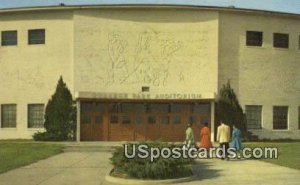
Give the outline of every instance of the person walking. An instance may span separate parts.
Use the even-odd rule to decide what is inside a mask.
[[[186,133],[185,144],[187,147],[188,148],[192,147],[193,144],[194,146],[194,136],[192,126],[190,122],[187,126]]]
[[[231,145],[230,147],[235,149],[236,150],[236,154],[237,158],[241,158],[240,153],[240,152],[242,149],[241,135],[241,131],[234,125],[233,124],[232,139],[232,140],[230,144]]]
[[[230,136],[230,129],[228,125],[227,125],[223,122],[222,121],[220,126],[218,126],[217,131],[217,140],[219,143],[221,149],[222,147],[222,155],[221,159],[224,160],[226,158],[228,160],[229,160],[228,153],[229,144]]]
[[[208,155],[207,156],[208,159],[210,157],[210,153],[209,149],[212,148],[212,144],[211,139],[210,130],[208,126],[208,122],[204,122],[203,125],[203,127],[200,132],[200,148],[205,148]]]

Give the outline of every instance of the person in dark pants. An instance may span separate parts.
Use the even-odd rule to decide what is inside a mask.
[[[230,129],[228,125],[227,125],[223,122],[222,121],[220,126],[218,126],[217,131],[217,141],[219,142],[220,146],[222,149],[222,158],[220,158],[224,160],[226,158],[228,160],[229,160],[228,153],[229,144],[230,136]]]

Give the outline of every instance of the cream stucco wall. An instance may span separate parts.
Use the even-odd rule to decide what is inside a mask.
[[[150,94],[161,94],[188,93],[201,94],[203,99],[212,97],[229,78],[239,98],[242,106],[249,105],[263,105],[263,129],[253,131],[262,138],[300,138],[300,133],[298,127],[298,108],[300,104],[300,51],[298,46],[300,31],[299,19],[271,14],[273,15],[198,9],[152,8],[94,8],[88,9],[52,10],[0,13],[0,31],[9,30],[18,30],[18,46],[0,46],[0,104],[13,103],[17,104],[17,128],[0,128],[0,139],[19,138],[30,138],[37,129],[27,129],[27,105],[31,103],[46,103],[54,91],[58,78],[62,74],[73,95],[95,93],[128,93],[141,94],[141,86],[150,86]],[[284,131],[272,131],[272,109],[274,105],[289,105],[289,129]],[[39,28],[46,28],[46,45],[27,45],[27,30]],[[246,30],[260,31],[264,33],[264,47],[245,47]],[[290,33],[290,49],[273,49],[272,44],[272,36],[274,32]]]
[[[195,93],[202,94],[204,99],[206,96],[213,95],[217,91],[218,29],[218,12],[208,11],[182,10],[168,9],[102,9],[98,10],[79,10],[74,12],[74,85],[75,91],[102,92],[137,93],[141,93],[141,86],[150,86],[150,94],[169,93]]]
[[[21,138],[31,138],[33,133],[40,129],[31,129],[27,127],[27,105],[33,103],[42,103],[46,105],[48,100],[54,92],[59,76],[62,75],[69,88],[73,89],[72,71],[73,45],[73,29],[72,12],[50,12],[45,11],[33,13],[12,13],[0,15],[0,31],[11,30],[18,30],[18,46],[0,46],[0,79],[1,83],[0,88],[0,104],[5,104],[9,103],[17,104],[17,128],[0,128],[0,139]],[[46,43],[42,45],[28,45],[28,29],[38,29],[45,28]]]
[[[300,131],[298,128],[298,108],[300,105],[300,53],[299,46],[300,24],[300,19],[273,15],[267,15],[239,13],[220,13],[219,26],[220,39],[219,42],[219,89],[229,78],[239,98],[241,105],[245,110],[245,105],[263,105],[262,116],[262,130],[251,130],[262,138],[300,138]],[[273,131],[273,106],[278,105],[289,106],[288,121],[288,130],[278,131]],[[246,31],[263,31],[263,47],[252,47],[246,46]],[[273,48],[273,33],[289,33],[289,49],[283,49]]]

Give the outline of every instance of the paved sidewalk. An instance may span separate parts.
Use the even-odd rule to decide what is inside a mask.
[[[109,162],[111,155],[109,152],[66,152],[24,167],[10,171],[0,175],[0,185],[113,185],[105,181],[105,175],[112,167]],[[200,165],[195,166],[195,171],[197,174],[197,180],[181,184],[188,185],[194,185],[198,184],[207,185],[250,184],[277,185],[298,185],[300,181],[300,171],[263,162],[251,160],[229,161],[224,161],[217,159],[203,159],[196,162]]]

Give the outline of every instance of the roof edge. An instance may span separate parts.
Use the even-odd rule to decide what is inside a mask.
[[[151,9],[152,8],[163,9],[167,8],[172,9],[180,8],[178,9],[196,9],[224,11],[235,12],[241,12],[250,13],[275,15],[282,16],[286,16],[300,18],[300,14],[275,11],[265,10],[252,9],[244,8],[237,8],[233,6],[226,7],[216,6],[208,6],[190,5],[186,5],[164,4],[105,4],[99,5],[95,4],[77,5],[67,5],[61,4],[63,5],[43,6],[39,6],[10,8],[6,8],[0,9],[0,14],[3,13],[21,12],[51,10],[67,10],[86,9],[107,8],[147,8]]]

